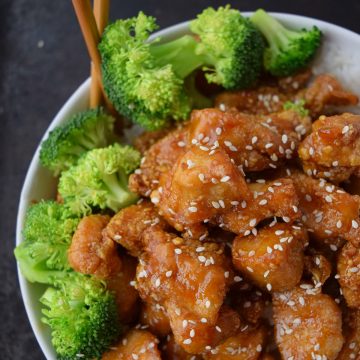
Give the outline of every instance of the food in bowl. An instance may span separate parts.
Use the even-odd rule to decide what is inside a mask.
[[[207,85],[215,79],[216,69],[190,74],[190,92],[194,98],[212,102],[212,107],[193,109],[188,121],[169,122],[171,112],[164,117],[146,113],[160,104],[147,101],[147,110],[138,117],[136,107],[144,96],[170,100],[166,105],[173,109],[174,94],[189,94],[184,83],[177,81],[176,92],[149,93],[150,88],[136,84],[126,115],[134,121],[158,130],[144,133],[135,140],[135,148],[120,144],[118,136],[101,110],[95,120],[78,122],[75,118],[51,134],[43,146],[42,157],[57,165],[49,168],[60,175],[57,201],[43,201],[30,207],[24,229],[24,241],[15,251],[26,278],[50,286],[41,298],[44,308],[44,322],[51,326],[53,344],[60,358],[199,359],[345,359],[358,357],[359,225],[359,197],[346,191],[349,178],[358,175],[356,159],[358,115],[337,112],[336,106],[357,105],[358,98],[329,73],[313,77],[307,65],[310,57],[292,74],[282,78],[272,77],[264,69],[252,87],[229,89]],[[101,43],[106,43],[108,33],[116,54],[103,53],[105,73],[118,68],[118,61],[127,61],[127,71],[140,54],[132,51],[123,59],[122,44],[108,28]],[[109,75],[104,84],[113,103],[124,107],[121,84]],[[124,24],[135,27],[143,37],[132,44],[137,51],[147,37],[147,18],[142,14]],[[206,10],[199,19],[221,14],[221,21],[227,13],[256,32],[256,27],[233,9]],[[155,73],[154,63],[144,62],[136,75]],[[92,129],[107,129],[103,144],[98,146],[97,132]],[[262,55],[267,46],[264,40]]]

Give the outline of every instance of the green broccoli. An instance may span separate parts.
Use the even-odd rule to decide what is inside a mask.
[[[103,352],[109,348],[118,337],[121,331],[114,296],[106,288],[104,282],[88,276],[77,273],[72,273],[65,278],[56,281],[55,286],[47,289],[40,300],[46,307],[42,311],[44,315],[42,321],[51,327],[52,342],[59,359],[67,360],[71,360],[79,358],[84,359],[100,359]]]
[[[284,110],[292,110],[298,112],[299,114],[300,115],[304,117],[309,115],[309,110],[305,108],[305,101],[306,100],[302,99],[294,102],[289,101],[285,102],[283,106]]]
[[[207,79],[228,89],[248,87],[255,82],[261,72],[264,43],[261,35],[254,26],[237,11],[228,6],[217,9],[208,8],[191,23],[190,28],[198,37],[187,35],[166,43],[159,44],[158,39],[151,43],[147,42],[150,33],[157,29],[155,19],[140,12],[137,17],[117,21],[106,28],[99,46],[102,59],[104,87],[111,101],[119,112],[147,129],[153,130],[165,126],[169,119],[181,120],[186,119],[194,105],[192,93],[187,91],[184,81],[195,69],[203,68],[207,73]]]
[[[321,31],[315,26],[310,30],[290,30],[285,27],[263,10],[259,9],[252,15],[251,20],[256,27],[260,30],[266,39],[269,46],[265,49],[264,56],[264,66],[273,76],[290,76],[302,68],[306,67],[315,54],[321,42]]]
[[[14,252],[23,275],[31,282],[52,283],[56,278],[65,276],[67,271],[71,270],[70,266],[67,259],[67,249],[71,242],[72,236],[80,219],[71,216],[66,208],[62,205],[53,201],[42,201],[31,206],[27,212],[23,233],[24,241],[17,246]]]
[[[131,192],[128,188],[128,176],[132,172],[139,166],[141,157],[140,152],[129,146],[123,146],[116,143],[106,148],[92,150],[86,153],[79,159],[78,163],[62,173],[60,178],[58,190],[64,200],[65,204],[71,212],[80,215],[90,214],[94,208],[102,209],[109,208],[115,212],[122,208],[131,204],[137,200],[137,195]]]
[[[80,155],[89,150],[96,148],[105,147],[111,144],[115,140],[114,129],[114,118],[104,112],[103,108],[97,108],[78,113],[71,117],[69,121],[63,125],[59,126],[49,133],[48,138],[41,143],[40,160],[43,166],[51,170],[56,175],[73,165],[76,162]]]

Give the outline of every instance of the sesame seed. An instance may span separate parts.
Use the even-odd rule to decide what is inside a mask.
[[[284,230],[276,230],[275,233],[277,236],[284,234]]]
[[[332,244],[331,243],[330,248],[332,251],[337,251],[338,249],[336,245]]]
[[[219,205],[223,208],[225,208],[225,204],[223,200],[218,200]]]
[[[202,183],[203,182],[205,181],[205,175],[203,173],[199,173],[201,174],[198,174],[198,177]]]
[[[224,277],[227,278],[229,278],[229,271],[225,271],[224,273]]]
[[[220,204],[218,202],[214,201],[212,201],[212,205],[215,209],[219,209],[220,208]]]
[[[342,134],[346,134],[350,129],[351,128],[347,125],[345,125],[342,130]]]
[[[355,229],[357,229],[359,226],[357,221],[356,220],[352,220],[352,227]]]
[[[259,205],[261,205],[262,206],[267,204],[267,200],[266,199],[262,199],[259,203]]]
[[[289,223],[291,221],[289,217],[284,216],[283,218],[282,218],[285,223]]]
[[[232,143],[229,141],[224,141],[225,146],[230,147],[232,146]]]
[[[271,254],[273,250],[272,249],[272,248],[268,246],[267,249],[267,253]]]
[[[270,157],[273,162],[274,160],[274,162],[278,161],[278,158],[276,154],[274,152]]]
[[[206,257],[201,255],[199,257],[198,255],[198,260],[203,263],[204,262],[206,261]]]
[[[326,195],[325,198],[326,202],[331,203],[332,203],[332,197],[330,195]]]
[[[189,334],[192,339],[195,335],[195,330],[193,329],[192,328]]]
[[[254,227],[255,226],[257,221],[255,217],[254,219],[251,219],[249,223],[250,228],[251,227]]]
[[[253,273],[254,271],[251,267],[247,266],[246,268],[249,272]]]
[[[258,141],[258,140],[257,136],[253,136],[251,140],[251,143],[254,144]]]
[[[248,254],[249,257],[251,257],[255,255],[255,251],[253,250],[251,250]]]
[[[137,354],[133,353],[132,354],[132,358],[135,360],[137,360],[139,358]]]
[[[210,308],[211,304],[211,303],[208,299],[205,303],[205,307],[208,308]]]
[[[205,250],[205,247],[199,246],[201,247],[197,247],[196,250],[196,252],[201,252]]]
[[[222,331],[220,327],[219,326],[215,326],[215,329],[219,332],[221,333]]]
[[[201,318],[200,322],[201,321],[203,323],[207,323],[207,319],[205,318]]]
[[[114,236],[114,240],[117,241],[122,239],[122,236],[118,234],[117,234],[115,235]]]
[[[282,184],[281,182],[274,182],[274,186],[280,187]]]
[[[306,194],[305,197],[306,201],[311,202],[312,201],[312,197],[308,194]]]
[[[260,343],[258,346],[257,344],[256,350],[257,352],[261,352],[262,350],[262,346]]]
[[[218,136],[221,135],[222,131],[223,130],[219,127],[218,126],[215,130],[215,131]]]
[[[185,147],[186,146],[185,142],[181,141],[179,141],[178,144],[179,147]]]
[[[357,267],[353,267],[349,269],[349,272],[354,273],[355,273],[359,272],[359,268]]]
[[[183,344],[188,345],[189,343],[190,345],[192,341],[189,337],[187,340],[186,338],[183,342]]]
[[[157,197],[152,197],[151,200],[152,203],[157,204],[159,203],[159,198]]]
[[[263,277],[266,278],[267,278],[270,272],[270,270],[268,270],[264,272]]]
[[[299,302],[303,307],[305,305],[305,301],[303,297],[301,295],[299,298]]]
[[[253,147],[251,145],[247,145],[246,144],[245,149],[249,151],[253,150]]]
[[[266,149],[268,149],[272,147],[273,145],[273,143],[267,143],[265,146]]]
[[[200,149],[204,151],[209,151],[209,148],[205,146],[202,145],[198,147],[200,148]]]
[[[340,220],[338,220],[336,224],[336,226],[339,230],[342,226],[342,221]]]
[[[239,205],[239,201],[232,201],[230,202],[232,206],[233,204],[234,206]]]
[[[179,255],[182,253],[182,250],[178,248],[175,248],[174,252]]]
[[[272,286],[269,282],[266,286],[267,290],[270,291],[272,290]]]
[[[221,182],[223,183],[229,181],[230,180],[230,176],[225,176],[221,178],[220,181]]]
[[[183,320],[182,324],[183,328],[186,328],[188,324],[188,321],[187,320]]]
[[[172,273],[172,271],[170,270],[165,273],[167,274],[165,274],[167,278],[171,277]]]
[[[188,169],[190,169],[194,167],[195,165],[194,161],[193,163],[189,158],[186,162],[188,167]]]
[[[241,282],[242,280],[243,279],[239,276],[235,276],[234,279],[235,282]]]
[[[241,206],[243,209],[247,207],[247,203],[244,199],[241,204]]]
[[[282,141],[285,145],[287,143],[288,139],[287,135],[285,134],[283,134],[282,137]]]
[[[197,207],[193,206],[192,206],[188,208],[189,211],[193,213],[197,212]]]
[[[158,277],[155,282],[155,287],[159,287],[160,285],[160,280]]]
[[[310,147],[309,152],[310,156],[313,156],[314,154],[314,148],[312,147]]]

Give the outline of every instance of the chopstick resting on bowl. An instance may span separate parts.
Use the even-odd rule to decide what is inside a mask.
[[[92,8],[89,0],[72,0],[75,12],[90,56],[94,70],[92,73],[96,79],[99,86],[107,108],[112,114],[116,114],[116,112],[106,95],[102,84],[101,69],[101,58],[97,47],[100,40],[100,36]],[[106,13],[107,11],[104,4],[108,3],[109,1],[99,0],[99,7],[104,6],[104,9],[98,10],[103,18],[99,25],[103,26]]]

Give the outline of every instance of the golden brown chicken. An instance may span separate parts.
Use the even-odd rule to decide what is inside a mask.
[[[120,341],[117,345],[113,346],[109,351],[103,354],[102,360],[161,360],[161,355],[157,345],[159,342],[157,338],[152,334],[149,331],[133,329],[126,333],[124,337]]]
[[[304,283],[290,291],[273,294],[273,305],[275,328],[275,339],[283,359],[298,359],[305,360],[322,359],[335,360],[343,345],[342,325],[341,312],[334,300],[329,296],[321,293],[321,288],[316,288],[309,284]]]
[[[291,176],[297,191],[298,196],[300,201],[299,208],[303,214],[302,220],[309,232],[311,232],[313,237],[320,241],[323,241],[330,238],[342,238],[349,241],[355,246],[360,246],[360,226],[359,213],[360,197],[356,195],[351,195],[347,193],[342,189],[322,179],[318,180],[299,172],[293,172]],[[338,249],[334,248],[335,252]]]
[[[233,163],[224,150],[218,149],[210,152],[199,147],[193,146],[178,160],[171,172],[161,178],[160,187],[151,194],[151,201],[159,207],[160,212],[169,223],[179,231],[182,231],[188,227],[208,221],[216,215],[228,211],[232,206],[233,201],[238,203],[249,198],[249,192],[243,175]]]
[[[329,117],[322,116],[313,123],[312,133],[306,137],[299,147],[299,155],[302,161],[304,172],[311,176],[319,178],[325,178],[335,182],[341,182],[348,179],[353,174],[360,175],[360,116],[348,113]]]
[[[339,276],[339,282],[341,286],[342,292],[349,307],[360,308],[360,249],[355,247],[350,243],[346,243],[340,252],[337,264],[337,268]]]
[[[308,242],[306,231],[302,227],[291,225],[278,223],[271,227],[265,227],[259,230],[256,235],[250,235],[245,237],[239,236],[235,239],[232,248],[232,253],[234,266],[238,270],[254,283],[262,288],[266,289],[271,292],[290,290],[298,284],[302,276],[304,264],[304,254],[303,256],[304,244]]]
[[[161,226],[165,229],[169,228],[168,224],[165,221],[158,213],[153,204],[147,201],[142,201],[141,203],[127,207],[121,210],[113,217],[107,225],[104,231],[104,236],[105,238],[118,243],[128,250],[129,253],[133,256],[139,256],[143,247],[141,240],[142,233],[148,228],[155,225]]]
[[[68,250],[68,258],[70,265],[75,271],[87,274],[95,275],[100,278],[108,278],[118,273],[121,268],[121,261],[117,252],[116,243],[110,239],[103,237],[102,233],[111,218],[105,215],[91,215],[85,217],[80,221],[76,230],[73,236],[71,244]]]
[[[219,314],[228,286],[232,280],[231,272],[228,261],[225,256],[223,246],[219,244],[185,240],[165,232],[161,229],[155,226],[146,231],[143,235],[143,239],[145,247],[137,271],[137,288],[143,300],[156,302],[164,308],[170,320],[170,324],[176,340],[188,353],[201,353],[210,340],[214,338],[214,327],[218,320]]]
[[[296,149],[300,141],[304,135],[310,132],[311,128],[310,118],[297,112],[292,110],[284,111],[265,116],[260,116],[250,115],[231,110],[225,112],[215,109],[205,109],[192,111],[189,133],[189,142],[198,146],[211,154],[219,147],[224,149],[237,166],[239,166],[245,171],[258,171],[270,168],[276,168],[280,166],[283,160],[291,159],[297,156]]]
[[[135,171],[136,172],[129,177],[129,186],[130,190],[140,195],[149,197],[151,191],[158,187],[159,179],[162,174],[165,173],[171,169],[173,165],[181,155],[185,153],[187,144],[187,137],[188,137],[186,128],[181,128],[174,130],[151,146],[145,153],[139,169]]]
[[[237,234],[248,235],[252,232],[256,232],[255,226],[263,220],[278,217],[289,224],[300,218],[301,214],[298,208],[299,203],[295,188],[291,179],[283,178],[276,179],[278,180],[268,182],[263,179],[258,179],[256,183],[247,184],[251,194],[248,200],[233,202],[232,207],[226,212],[218,214],[211,222],[218,225],[223,229],[230,231]]]

